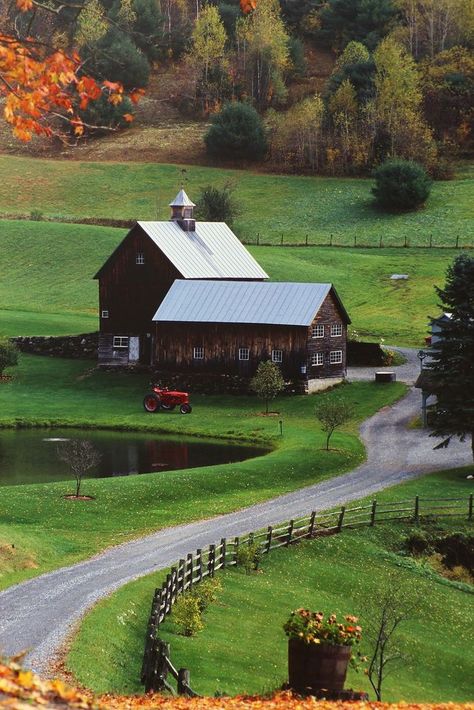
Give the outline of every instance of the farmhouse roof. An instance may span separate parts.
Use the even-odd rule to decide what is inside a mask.
[[[171,288],[152,319],[157,322],[198,322],[284,325],[295,326],[309,326],[318,312],[329,293],[332,292],[340,308],[342,316],[350,324],[350,319],[341,302],[332,284],[306,283],[203,281],[199,280],[191,281],[175,280]]]
[[[159,222],[138,222],[139,226],[186,279],[267,279],[268,275],[251,255],[228,226],[224,223],[210,222],[196,222],[194,231],[185,231],[174,221],[161,221]],[[94,277],[99,278],[106,266],[120,247],[115,251]]]
[[[196,205],[190,199],[184,190],[185,189],[181,189],[173,201],[169,203],[169,206],[174,207],[195,207]]]

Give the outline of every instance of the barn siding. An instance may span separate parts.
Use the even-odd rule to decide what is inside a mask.
[[[345,376],[347,364],[347,323],[341,312],[336,299],[330,292],[318,312],[313,322],[307,331],[307,371],[309,379],[331,377]],[[338,350],[342,350],[342,363],[339,365],[331,365],[329,361],[329,352]],[[324,338],[312,338],[312,327],[315,325],[324,325],[325,329],[325,333]],[[311,365],[312,355],[318,352],[323,353],[324,357],[324,366],[315,366]],[[342,324],[342,336],[330,336],[330,326],[334,324]]]

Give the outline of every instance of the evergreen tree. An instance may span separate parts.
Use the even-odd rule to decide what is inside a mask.
[[[262,121],[256,110],[250,105],[237,102],[226,104],[221,112],[213,117],[211,126],[205,137],[207,152],[214,157],[226,159],[239,159],[259,160],[265,155],[267,148],[267,143]]]
[[[113,27],[100,40],[84,47],[82,55],[87,61],[87,69],[97,77],[121,82],[127,90],[146,86],[149,78],[150,66],[146,58],[133,42],[128,35]]]
[[[412,161],[397,159],[387,161],[378,167],[374,172],[376,184],[372,191],[378,206],[389,211],[404,211],[416,209],[425,203],[430,193],[432,181],[422,166]]]
[[[364,43],[369,49],[374,49],[379,42],[390,30],[394,24],[398,13],[393,0],[330,0],[322,6],[320,13],[321,28],[319,34],[319,38],[331,46],[341,49],[352,40]]]
[[[446,447],[454,435],[463,441],[470,436],[472,452],[474,459],[474,258],[466,254],[460,254],[448,269],[446,283],[444,289],[436,288],[437,294],[441,301],[440,306],[444,312],[450,313],[450,317],[443,326],[441,336],[433,350],[432,359],[428,366],[433,390],[437,398],[437,403],[433,426],[433,436],[448,436],[437,448]]]

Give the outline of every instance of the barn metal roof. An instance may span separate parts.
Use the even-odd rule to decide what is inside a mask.
[[[204,279],[208,278],[235,279],[266,279],[269,277],[225,223],[209,222],[196,222],[195,231],[186,232],[175,222],[137,222],[140,226],[186,279]]]
[[[340,306],[344,317],[350,320],[331,284],[266,282],[192,281],[176,280],[155,314],[153,320],[159,322],[199,322],[288,325],[295,326],[309,326],[331,289]]]

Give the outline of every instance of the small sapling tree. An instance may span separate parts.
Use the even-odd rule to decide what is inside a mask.
[[[18,363],[18,357],[19,355],[17,346],[7,339],[0,339],[0,378],[2,377],[5,369],[9,367],[15,367]]]
[[[76,488],[75,497],[79,498],[82,480],[87,471],[99,463],[101,456],[90,441],[86,440],[71,439],[61,443],[57,449],[57,454],[59,459],[67,464],[76,482]]]
[[[353,412],[353,407],[344,399],[340,397],[324,397],[316,408],[316,417],[321,423],[323,431],[327,434],[326,443],[326,450],[329,450],[329,445],[330,439],[336,428],[342,425],[351,419]]]
[[[209,185],[202,188],[197,200],[197,207],[195,211],[196,216],[203,221],[218,222],[224,222],[231,226],[238,215],[240,211],[239,207],[234,196],[234,185],[228,181],[220,188]]]
[[[269,413],[269,401],[277,396],[284,388],[285,383],[278,366],[271,361],[259,362],[259,364],[255,375],[252,379],[250,385],[251,390],[255,392],[259,398],[264,399],[266,408],[265,415]]]

